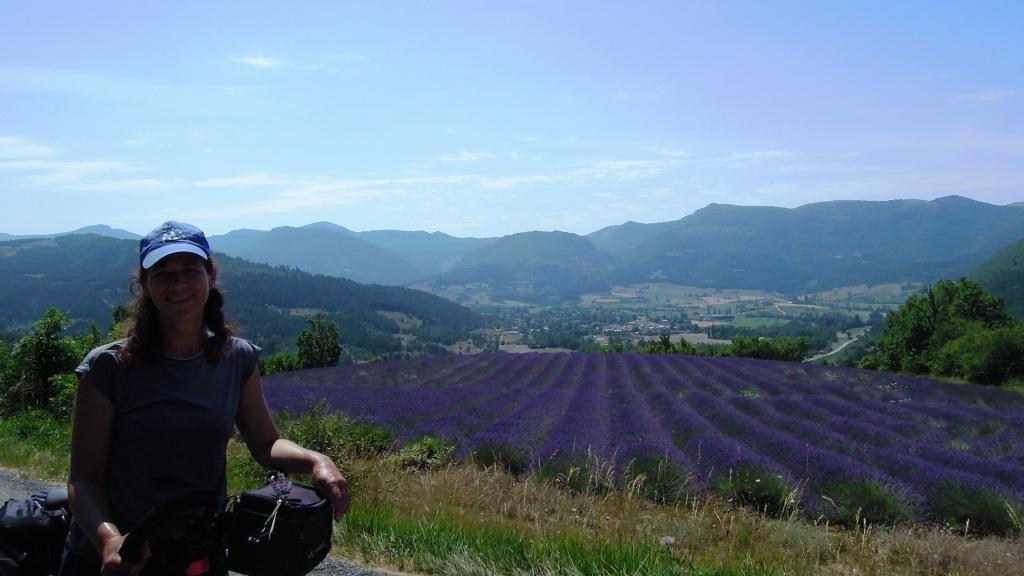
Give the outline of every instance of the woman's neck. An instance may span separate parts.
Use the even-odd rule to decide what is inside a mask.
[[[190,323],[186,325],[179,325],[162,321],[161,325],[162,353],[167,356],[177,358],[191,358],[203,351],[206,338],[206,330],[201,324],[197,325]]]

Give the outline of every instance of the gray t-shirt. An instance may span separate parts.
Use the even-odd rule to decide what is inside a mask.
[[[113,520],[122,532],[130,531],[147,512],[170,497],[197,490],[216,491],[222,500],[226,497],[226,446],[233,432],[241,390],[257,367],[260,349],[245,339],[231,338],[227,358],[217,363],[209,363],[203,355],[185,361],[163,357],[152,363],[141,361],[126,366],[117,356],[125,341],[119,341],[93,349],[76,370],[82,379],[88,379],[110,400],[114,407],[113,424],[106,484]]]

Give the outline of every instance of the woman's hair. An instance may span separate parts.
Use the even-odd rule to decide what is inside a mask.
[[[127,341],[120,351],[120,358],[129,364],[138,360],[152,362],[158,359],[162,352],[162,346],[158,310],[143,287],[148,279],[149,269],[138,268],[132,280],[132,287],[135,297],[130,306],[131,320],[126,332]],[[224,359],[227,350],[226,343],[234,332],[223,311],[224,298],[222,292],[214,286],[210,288],[204,312],[204,322],[206,329],[213,334],[206,341],[204,353],[209,362],[216,363]],[[204,259],[203,263],[209,275],[215,274],[218,268],[212,259]]]

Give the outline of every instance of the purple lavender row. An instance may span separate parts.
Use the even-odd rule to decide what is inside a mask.
[[[404,384],[399,386],[376,383],[371,375],[377,372],[376,366],[359,365],[340,370],[328,368],[290,373],[268,378],[267,395],[270,406],[276,410],[290,409],[300,411],[307,408],[311,400],[324,400],[333,408],[355,418],[384,426],[395,431],[414,426],[421,420],[449,410],[452,403],[470,394],[466,389],[442,388],[444,382],[428,376],[424,380],[433,385],[412,388]],[[506,366],[510,361],[504,354],[478,357],[475,362],[461,366],[467,374],[483,379]],[[330,377],[332,372],[336,375],[333,382]]]
[[[633,459],[644,456],[667,457],[690,469],[690,464],[673,443],[671,435],[661,424],[651,410],[647,402],[639,392],[636,374],[642,370],[637,359],[637,355],[611,354],[609,358],[609,405],[611,410],[610,421],[612,433],[610,444],[613,452],[611,457],[617,470],[621,470]]]
[[[542,454],[540,450],[556,423],[564,417],[586,374],[587,366],[595,356],[576,353],[563,355],[565,359],[558,372],[547,386],[539,385],[539,390],[515,410],[496,420],[484,430],[472,437],[467,444],[467,449],[472,450],[487,444],[511,447],[516,449],[534,465],[546,459],[551,454]]]
[[[787,434],[762,423],[738,408],[754,413],[762,411],[762,398],[731,397],[734,406],[722,398],[703,391],[696,391],[686,396],[687,403],[698,412],[707,417],[721,430],[774,464],[775,471],[781,468],[786,472],[781,474],[793,487],[806,481],[811,491],[804,494],[804,507],[811,511],[819,510],[822,502],[813,494],[815,489],[827,490],[851,481],[870,482],[889,487],[894,490],[903,491],[903,486],[889,475],[856,459],[819,448],[808,442],[801,442],[799,436]]]
[[[719,430],[717,422],[692,404],[688,399],[697,394],[709,395],[697,379],[702,378],[698,372],[687,369],[685,364],[668,360],[667,356],[655,355],[646,358],[652,374],[656,375],[650,390],[651,399],[649,404],[663,425],[674,437],[674,441],[698,483],[708,489],[713,489],[716,477],[740,470],[762,470],[783,476],[787,473],[770,459],[766,458]]]
[[[901,484],[888,474],[853,457],[816,446],[807,439],[801,441],[796,436],[784,433],[762,423],[719,398],[706,393],[698,392],[687,397],[687,401],[698,411],[706,415],[735,440],[747,446],[786,471],[783,475],[792,487],[805,482],[808,489],[803,496],[803,507],[813,514],[821,510],[821,499],[832,487],[852,483],[874,483],[895,490],[901,490]],[[737,402],[755,402],[753,399],[737,398]]]
[[[563,418],[552,427],[550,436],[540,450],[540,454],[546,457],[565,455],[572,457],[592,451],[599,454],[607,454],[609,443],[609,393],[607,373],[607,355],[593,355],[592,362],[589,362],[587,368]]]
[[[767,423],[773,429],[784,429],[829,442],[831,450],[847,451],[857,455],[862,462],[871,463],[914,485],[961,485],[968,489],[980,487],[1020,496],[1024,487],[1024,468],[1011,463],[988,461],[924,441],[913,443],[900,436],[877,429],[870,431],[870,436],[884,447],[869,449],[850,441],[847,434],[866,431],[863,419],[865,405],[872,402],[861,402],[858,416],[852,417],[836,414],[830,423],[833,429],[842,430],[846,434],[834,434],[824,427],[809,422],[791,419]],[[763,403],[748,399],[735,399],[736,404],[757,405],[757,409],[746,409],[747,413],[763,412]],[[804,401],[797,412],[804,418],[810,417],[810,402]],[[885,464],[898,457],[903,466],[895,467]],[[955,410],[956,416],[971,419],[960,410]],[[843,402],[833,398],[826,400],[834,404]],[[927,477],[931,484],[923,484],[921,480]],[[955,415],[945,410],[944,416],[950,417]],[[908,471],[917,471],[905,477]]]
[[[871,465],[895,451],[913,458],[922,459],[937,470],[947,469],[976,475],[980,474],[1001,485],[1004,491],[1019,492],[1024,488],[1024,468],[1010,463],[986,460],[946,448],[932,438],[916,442],[871,424],[865,416],[872,413],[870,406],[865,410],[848,405],[845,412],[816,410],[816,398],[810,397],[798,403],[781,398],[752,400],[748,399],[736,399],[733,404],[742,409],[744,404],[757,407],[757,410],[749,409],[743,410],[750,415],[757,417],[773,430],[784,430],[791,434],[816,439],[816,443],[828,442],[827,449],[839,452],[847,452],[862,462]],[[824,403],[834,404],[840,401],[825,398]],[[780,414],[775,407],[783,408],[787,415]],[[850,411],[856,411],[856,416],[849,416]]]
[[[533,391],[519,389],[529,387],[532,380],[549,368],[553,361],[553,355],[532,355],[524,361],[515,362],[506,370],[498,373],[486,380],[474,379],[471,386],[461,387],[464,393],[457,396],[458,403],[452,403],[448,410],[429,419],[424,419],[416,426],[403,429],[400,436],[405,439],[412,439],[428,434],[440,436],[460,447],[464,447],[466,438],[482,429],[494,419],[498,413],[510,407],[514,408],[525,401]],[[445,391],[451,392],[453,388],[449,387]]]

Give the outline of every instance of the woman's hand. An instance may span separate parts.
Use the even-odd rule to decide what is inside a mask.
[[[111,536],[104,541],[102,553],[102,564],[100,574],[104,576],[110,575],[123,576],[135,576],[139,574],[143,568],[146,560],[149,558],[150,554],[148,543],[143,546],[143,552],[142,561],[135,563],[128,563],[123,561],[120,555],[120,549],[127,535],[116,534]]]
[[[340,520],[351,506],[351,498],[347,481],[330,458],[322,454],[318,454],[315,459],[312,472],[315,488],[333,504],[335,521]]]

